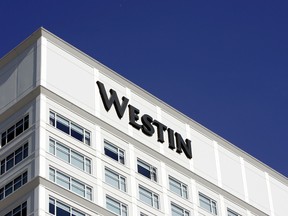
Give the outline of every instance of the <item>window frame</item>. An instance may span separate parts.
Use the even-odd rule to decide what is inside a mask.
[[[78,195],[88,200],[93,201],[93,187],[83,182],[78,179],[71,176],[53,167],[49,167],[49,171],[48,176],[49,176],[49,180],[57,185],[70,191],[77,195]],[[83,192],[84,196],[80,194],[74,190],[73,191],[73,187],[74,189],[78,187],[79,191],[82,189],[75,185],[76,181],[78,185],[82,185],[84,189]],[[64,178],[63,182],[66,183],[67,186],[62,185],[59,181],[60,179],[62,182],[62,179],[59,178],[59,175],[63,177]]]
[[[204,194],[200,192],[199,193],[199,207],[204,210],[214,215],[218,215],[218,210],[217,201]],[[201,205],[201,198],[203,198],[207,200],[209,202],[210,210],[209,210],[206,208],[202,206]],[[207,202],[206,204],[208,204]]]
[[[139,194],[138,192],[139,198],[139,200],[144,203],[154,208],[159,210],[160,208],[160,201],[159,194],[158,194],[147,188],[141,185],[139,185],[138,188]],[[149,192],[151,203],[146,202],[146,201],[141,199],[141,195],[141,191],[146,193],[147,195]],[[142,194],[144,197],[145,195],[142,192]]]
[[[242,215],[233,210],[229,208],[227,208],[227,216],[230,216],[229,213],[234,215],[230,215],[233,216],[240,216]]]
[[[68,215],[70,216],[74,215],[72,214],[76,212],[79,214],[82,214],[84,216],[89,216],[88,214],[84,213],[84,212],[77,209],[68,204],[66,204],[66,203],[54,198],[54,197],[49,196],[48,203],[48,211],[50,215],[54,215],[57,216],[57,206],[58,208],[60,207],[56,205],[58,204],[59,206],[59,204],[63,206],[64,206],[69,209],[69,212],[65,211],[70,214]]]
[[[116,199],[111,197],[112,196],[106,195],[106,209],[111,212],[119,216],[128,216],[128,205]],[[108,208],[108,200],[112,201],[113,202],[118,204],[119,206],[119,210],[120,214],[117,213]],[[126,215],[125,213],[126,211]]]
[[[8,144],[19,136],[26,131],[29,127],[30,126],[29,113],[26,113],[22,119],[18,120],[13,124],[8,127],[8,129],[4,130],[1,134],[1,143],[0,148],[2,148]],[[19,124],[22,128],[19,132]]]
[[[115,161],[116,161],[121,164],[124,165],[126,164],[126,159],[125,150],[112,143],[107,140],[104,140],[104,154]],[[112,152],[109,154],[113,153],[112,154],[114,153],[117,158],[117,159],[111,155],[109,155],[106,151],[106,150]],[[116,151],[111,150],[111,149],[115,149]]]
[[[91,131],[88,130],[80,125],[58,113],[52,110],[49,110],[49,124],[53,127],[59,130],[77,140],[83,143],[88,146],[91,146]],[[76,131],[72,129],[72,124],[73,126],[83,130],[82,139],[81,139],[77,136],[72,134],[74,134],[74,131],[76,135],[77,133]],[[61,129],[61,127],[57,124],[61,124],[61,121],[62,121],[63,128]],[[65,125],[64,124],[65,121],[68,123]],[[64,129],[64,128],[66,126],[67,129]],[[62,120],[60,121],[57,120],[60,119]]]
[[[86,173],[91,174],[92,174],[92,159],[84,155],[70,147],[66,145],[51,137],[49,137],[49,141],[48,143],[49,147],[48,148],[48,152],[57,158],[63,161],[80,170]],[[72,151],[73,153],[74,154],[83,157],[83,169],[82,169],[78,166],[75,165],[72,161],[73,161],[72,157]],[[67,149],[68,149],[68,160],[64,160],[64,159],[58,156],[57,151],[60,148],[56,148],[59,146],[63,147]]]
[[[177,179],[169,175],[169,190],[173,193],[185,199],[189,199],[189,195],[188,190],[189,192],[188,187],[188,185]],[[171,189],[171,181],[173,181],[175,183],[180,185],[179,190],[180,188],[180,194],[179,194]],[[186,189],[186,193],[185,191]]]
[[[182,211],[182,215],[180,216],[190,216],[190,211],[184,208],[173,202],[171,202],[171,216],[173,216],[173,207],[177,208],[177,209]]]
[[[13,216],[20,212],[20,216],[28,215],[27,208],[27,201],[24,202],[11,210],[12,211],[7,212],[4,216]]]
[[[111,186],[121,191],[126,192],[127,192],[127,180],[126,182],[127,178],[126,177],[111,169],[107,167],[106,166],[104,170],[105,172],[105,183],[106,183]],[[111,172],[110,173],[115,175],[116,177],[117,175],[117,178],[115,182],[117,181],[118,186],[117,187],[112,184],[111,184],[106,180],[107,176],[107,172]],[[111,176],[110,176],[111,178],[113,177]],[[121,186],[124,185],[124,187]],[[122,180],[124,181],[121,181]],[[123,183],[125,184],[122,184]]]
[[[157,168],[148,163],[143,160],[139,158],[137,158],[137,172],[143,176],[150,179],[151,180],[155,182],[157,182],[158,178],[156,177],[158,177]],[[139,167],[141,167],[147,171],[148,173],[149,171],[149,175],[145,175],[145,173],[143,172],[139,172]],[[145,166],[147,167],[149,167],[149,169],[146,169]],[[139,165],[141,164],[144,165],[144,166]]]
[[[4,199],[11,194],[12,194],[17,190],[23,186],[23,185],[27,183],[28,179],[27,178],[27,171],[24,172],[16,177],[12,180],[6,184],[1,188],[0,189],[0,200]],[[19,180],[20,178],[20,185],[18,185]],[[17,185],[17,187],[14,186]]]

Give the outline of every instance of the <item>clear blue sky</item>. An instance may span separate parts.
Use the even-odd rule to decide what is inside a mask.
[[[52,0],[47,1],[39,0],[1,0],[0,5],[0,56],[2,56],[37,29],[42,26],[79,49],[88,54],[167,103],[216,133],[284,175],[288,177],[288,11],[288,1],[248,0],[235,1],[231,0],[218,1],[212,0],[73,0],[66,1]]]

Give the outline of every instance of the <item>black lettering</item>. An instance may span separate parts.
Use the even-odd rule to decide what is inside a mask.
[[[163,143],[164,141],[164,134],[163,134],[164,132],[167,128],[168,127],[156,120],[154,120],[153,122],[153,126],[154,124],[157,128],[157,137],[158,135],[157,141]]]
[[[99,81],[95,82],[97,83],[100,93],[104,106],[107,112],[109,111],[113,103],[117,114],[120,119],[123,117],[125,110],[129,101],[130,100],[123,96],[122,98],[122,102],[121,106],[116,92],[112,89],[110,89],[110,96],[109,100],[104,86],[104,84]]]
[[[191,141],[188,139],[185,140],[185,143],[182,137],[179,133],[176,132],[175,135],[176,141],[176,145],[177,147],[176,152],[180,154],[181,152],[182,154],[182,150],[183,150],[187,158],[191,159],[192,157]]]
[[[137,115],[141,112],[138,109],[131,105],[128,105],[129,111],[129,124],[131,125],[138,130],[141,128],[141,125],[137,124],[136,121],[139,120],[139,116]]]
[[[141,122],[143,123],[142,128],[142,132],[148,136],[152,136],[154,134],[155,130],[152,124],[153,120],[154,119],[150,116],[146,114],[144,114],[141,118]]]
[[[168,131],[168,138],[169,144],[169,148],[173,150],[175,149],[174,135],[174,131],[172,129],[168,128],[167,133]]]

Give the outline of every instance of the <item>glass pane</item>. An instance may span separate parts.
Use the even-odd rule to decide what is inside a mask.
[[[71,164],[82,170],[84,170],[84,157],[73,151],[71,151]]]
[[[16,136],[20,135],[23,131],[23,119],[20,120],[20,121],[16,123]]]
[[[24,130],[28,129],[29,125],[29,115],[27,115],[26,117],[25,115],[24,122]]]
[[[15,179],[14,180],[14,191],[21,187],[22,181],[22,176],[20,176]]]
[[[114,160],[118,161],[118,149],[111,145],[107,143],[105,143],[105,149],[104,147],[105,155],[106,155],[114,159]]]
[[[182,209],[177,206],[172,204],[171,207],[172,207],[171,211],[172,209],[171,213],[172,211],[172,216],[184,216],[183,209]]]
[[[153,206],[152,193],[140,187],[139,190],[139,199],[144,202],[151,206]]]
[[[22,205],[22,215],[20,216],[27,216],[27,202],[24,202]]]
[[[127,212],[127,206],[122,205],[122,216],[127,216],[128,215]]]
[[[150,167],[144,164],[139,161],[138,162],[138,173],[139,173],[147,177],[147,178],[151,178],[150,169]]]
[[[106,205],[107,209],[113,212],[118,215],[121,215],[120,204],[120,203],[111,199],[107,197],[106,200]]]
[[[15,164],[19,163],[22,159],[22,153],[23,155],[22,151],[22,147],[18,148],[15,152]]]
[[[183,185],[182,184],[183,192],[183,197],[187,199],[188,197],[188,193],[187,186]]]
[[[14,140],[15,134],[14,135],[15,130],[15,126],[14,125],[8,129],[7,132],[7,142],[11,141],[13,138]]]
[[[72,209],[72,216],[84,216],[86,215],[82,213],[78,211],[77,211],[74,209]]]
[[[229,209],[228,210],[228,216],[238,216],[240,215],[235,212]]]
[[[21,216],[21,206],[22,205],[18,206],[17,207],[13,209],[13,216]]]
[[[91,174],[91,163],[90,159],[87,159],[86,157],[85,162],[85,171]]]
[[[53,214],[54,216],[55,212],[55,200],[51,198],[49,200],[49,213]]]
[[[90,145],[90,132],[86,131],[85,132],[85,144]]]
[[[56,181],[56,183],[63,187],[67,189],[70,189],[70,178],[67,176],[59,172],[57,172]]]
[[[158,195],[154,194],[153,197],[154,201],[153,206],[158,209],[159,209],[159,200]]]
[[[5,159],[1,161],[1,175],[5,173],[5,162],[6,160]]]
[[[4,132],[3,134],[2,132],[1,141],[1,147],[5,146],[6,142],[6,132]]]
[[[57,115],[57,122],[56,127],[62,131],[68,134],[70,134],[69,131],[69,121]]]
[[[27,183],[27,172],[25,172],[24,174],[23,172],[22,179],[22,185],[26,183]]]
[[[123,164],[125,163],[124,158],[124,152],[125,151],[119,150],[119,162]]]
[[[55,141],[51,139],[49,141],[49,152],[54,155],[55,155]]]
[[[28,144],[27,142],[24,146],[23,158],[26,158],[28,155]]]
[[[112,186],[116,188],[120,188],[119,187],[118,175],[111,171],[107,169],[105,169],[105,182]]]
[[[70,158],[69,153],[70,152],[69,148],[66,147],[58,143],[57,144],[56,149],[56,153],[57,157],[58,157],[65,161],[69,163],[70,162]]]
[[[83,142],[84,134],[84,132],[82,128],[72,123],[71,124],[71,136],[79,140],[79,141]]]
[[[10,154],[8,157],[7,155],[6,162],[6,171],[7,171],[13,167],[14,165],[14,153]]]
[[[213,211],[211,209],[210,203],[210,199],[207,198],[200,194],[199,196],[200,206],[201,207],[209,212]]]
[[[49,116],[50,124],[51,125],[55,127],[55,113],[51,112],[50,113],[50,118]]]
[[[179,195],[180,197],[181,195],[181,184],[173,179],[170,178],[169,181],[170,190],[175,193]]]
[[[53,181],[54,183],[55,181],[55,170],[50,168],[49,171],[49,180]]]
[[[120,190],[124,191],[125,193],[126,191],[126,179],[124,177],[120,177]]]
[[[77,194],[83,197],[85,197],[85,185],[73,179],[72,180],[71,190]]]
[[[59,216],[57,215],[62,216],[70,216],[70,207],[59,202],[57,202],[56,215]]]
[[[13,182],[11,182],[6,185],[5,186],[5,197],[12,193],[13,191]]]
[[[92,189],[90,187],[86,187],[86,198],[90,200],[92,200]]]

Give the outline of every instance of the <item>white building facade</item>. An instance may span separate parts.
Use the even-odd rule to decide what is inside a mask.
[[[13,215],[22,216],[28,215],[87,216],[101,215],[142,216],[265,216],[288,216],[288,179],[194,121],[190,119],[105,66],[60,39],[46,30],[41,28],[34,33],[0,60],[0,133],[1,137],[0,158],[1,162],[0,189],[0,215],[7,216]]]

